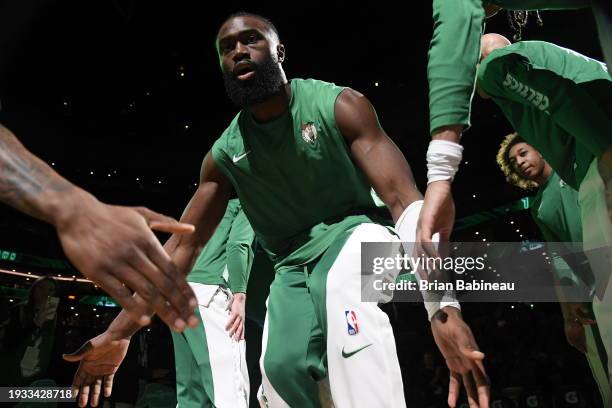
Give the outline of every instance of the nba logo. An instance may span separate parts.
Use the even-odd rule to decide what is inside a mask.
[[[357,322],[357,318],[355,312],[351,310],[347,310],[346,312],[345,310],[345,315],[347,323],[348,334],[351,335],[355,335],[359,333],[358,323]]]

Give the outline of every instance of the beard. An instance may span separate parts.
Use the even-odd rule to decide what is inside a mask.
[[[278,92],[283,84],[283,77],[281,69],[277,61],[272,57],[259,64],[254,64],[254,69],[255,75],[250,79],[245,81],[241,81],[235,78],[232,72],[224,72],[223,76],[226,92],[231,101],[240,108],[262,102],[272,95]]]

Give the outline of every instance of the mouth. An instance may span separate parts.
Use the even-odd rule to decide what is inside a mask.
[[[241,81],[247,80],[251,78],[255,75],[255,68],[253,64],[249,62],[239,62],[234,68],[233,73],[233,77]]]

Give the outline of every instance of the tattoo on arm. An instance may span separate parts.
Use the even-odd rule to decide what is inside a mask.
[[[0,201],[10,205],[35,217],[44,218],[45,193],[63,193],[75,187],[55,172],[52,168],[28,151],[8,129],[0,125]]]

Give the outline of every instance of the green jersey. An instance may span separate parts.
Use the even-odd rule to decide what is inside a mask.
[[[578,200],[578,192],[565,183],[554,171],[545,184],[540,187],[534,200],[530,208],[531,214],[539,228],[545,240],[549,242],[582,242],[582,225]]]
[[[580,289],[581,293],[578,298],[588,299],[594,287],[594,279],[583,253],[579,250],[583,246],[578,244],[582,242],[582,224],[578,192],[562,180],[554,171],[544,185],[540,187],[530,209],[533,218],[545,241],[555,243],[551,249],[553,265],[560,280],[569,279],[574,283],[574,287]],[[564,251],[569,252],[560,256],[555,255],[555,249],[565,241],[569,245]],[[574,296],[578,293],[573,291]]]
[[[233,199],[228,202],[226,211],[214,234],[203,249],[186,281],[212,285],[226,285],[233,293],[246,292],[248,279],[253,259],[253,249],[254,233],[242,209],[238,199]]]
[[[576,189],[586,174],[593,157],[599,157],[612,142],[610,131],[612,124],[612,81],[604,64],[567,49],[546,42],[536,41],[522,41],[494,51],[480,64],[477,75],[479,87],[492,98],[518,133],[541,153],[562,179]]]
[[[480,57],[480,44],[485,18],[484,3],[491,3],[506,9],[522,10],[567,9],[591,6],[589,0],[492,0],[488,1],[478,0],[433,0],[434,29],[429,51],[428,66],[430,117],[430,132],[442,126],[457,124],[469,126],[470,107],[476,73],[476,66]]]
[[[247,109],[240,112],[213,146],[212,153],[215,162],[233,185],[259,242],[269,255],[277,270],[285,266],[303,265],[312,261],[326,250],[339,234],[370,219],[368,215],[376,211],[376,206],[370,194],[370,187],[364,175],[352,162],[349,149],[337,126],[335,118],[335,101],[344,88],[329,83],[315,80],[294,79],[290,82],[291,94],[288,110],[278,118],[268,123],[258,123]]]

